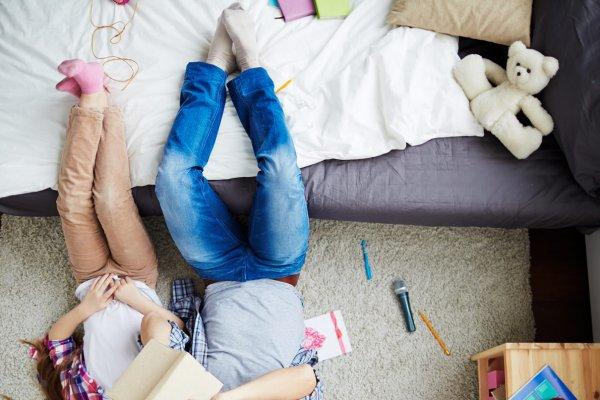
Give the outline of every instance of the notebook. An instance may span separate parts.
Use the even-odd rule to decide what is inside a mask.
[[[315,10],[313,0],[278,0],[281,11],[285,21],[288,22],[304,17],[315,14]]]
[[[558,398],[565,400],[577,400],[573,394],[565,384],[550,366],[546,365],[529,381],[508,400],[552,400]]]
[[[186,352],[174,350],[161,344],[155,340],[151,340],[142,350],[127,369],[108,392],[108,397],[112,400],[165,400],[182,399],[209,400],[221,390],[222,384],[218,379],[204,369],[191,355]]]
[[[340,310],[336,310],[327,313],[320,316],[309,319],[305,321],[305,337],[302,346],[306,349],[314,349],[318,351],[319,360],[322,361],[352,352],[349,336]]]
[[[314,0],[317,16],[322,19],[327,18],[338,18],[347,16],[351,12],[350,1],[348,0]]]

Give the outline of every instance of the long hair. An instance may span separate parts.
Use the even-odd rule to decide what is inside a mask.
[[[80,335],[72,335],[77,345],[73,353],[64,359],[60,364],[55,367],[52,361],[47,347],[43,339],[38,339],[34,341],[21,340],[21,343],[30,347],[30,349],[36,353],[32,357],[36,363],[37,379],[41,388],[45,395],[47,400],[64,400],[62,394],[62,387],[60,378],[61,372],[71,367],[72,360],[81,354],[81,348],[82,341]]]

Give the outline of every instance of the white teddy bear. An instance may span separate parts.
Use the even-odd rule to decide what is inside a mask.
[[[540,92],[557,72],[559,67],[558,60],[552,57],[547,57],[535,50],[529,49],[519,40],[509,47],[506,71],[497,64],[478,55],[469,55],[457,63],[453,71],[455,78],[464,91],[470,102],[472,112],[485,129],[493,133],[518,160],[526,158],[541,146],[542,137],[552,132],[554,125],[552,118],[534,95]],[[534,127],[523,126],[516,116],[521,109]]]

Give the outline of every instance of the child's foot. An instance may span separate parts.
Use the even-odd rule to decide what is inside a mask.
[[[232,73],[236,68],[236,61],[232,49],[232,41],[224,25],[223,16],[220,16],[217,27],[211,45],[206,62],[214,65],[224,70],[228,74]],[[236,9],[240,8],[239,3],[234,3],[228,9]]]
[[[79,85],[75,79],[68,77],[57,83],[55,87],[57,90],[69,93],[74,96],[79,98],[82,94],[81,89]],[[109,78],[105,76],[103,84],[104,90],[108,93],[110,93],[109,82]]]
[[[233,42],[237,63],[242,71],[252,68],[260,66],[258,58],[258,46],[256,40],[256,36],[254,24],[249,14],[245,11],[238,7],[234,9],[225,9],[222,15],[227,31]]]
[[[78,85],[81,91],[81,94],[92,94],[104,91],[104,72],[102,66],[96,62],[87,63],[78,59],[73,60],[68,60],[64,61],[59,65],[58,70],[68,78],[72,78]],[[67,87],[72,86],[72,83],[67,83]]]
[[[56,88],[57,90],[69,93],[76,97],[80,97],[81,95],[81,89],[75,80],[76,79],[67,77],[58,83],[57,82]]]

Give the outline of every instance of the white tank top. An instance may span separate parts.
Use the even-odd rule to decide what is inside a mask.
[[[114,299],[106,308],[90,316],[84,323],[83,353],[86,368],[91,377],[97,381],[105,390],[110,389],[136,356],[139,352],[137,341],[141,326],[142,314],[125,304]],[[155,291],[149,288],[144,282],[134,281],[139,290],[156,304],[162,305]],[[75,296],[81,301],[87,293],[94,279],[82,283],[76,288]]]

